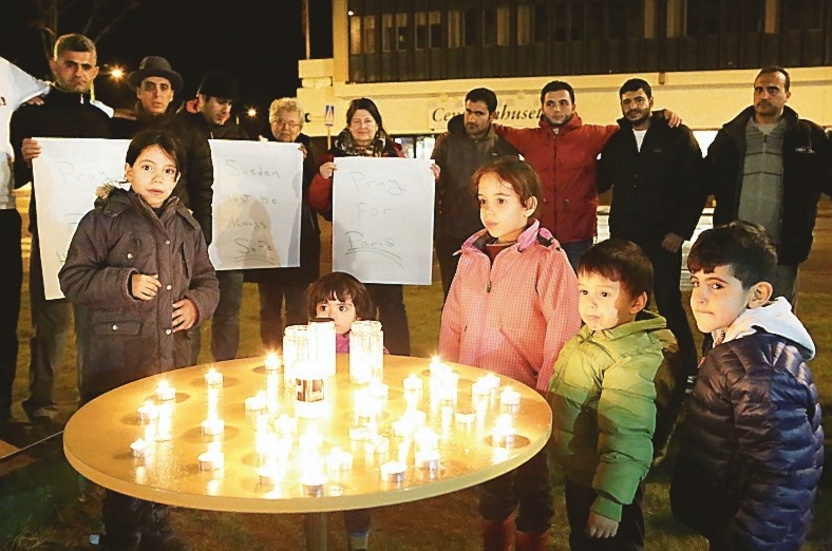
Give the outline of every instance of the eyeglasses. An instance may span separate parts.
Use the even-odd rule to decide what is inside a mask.
[[[300,127],[299,123],[295,121],[286,121],[281,119],[277,119],[276,124],[279,127],[287,127],[292,130],[296,129]]]

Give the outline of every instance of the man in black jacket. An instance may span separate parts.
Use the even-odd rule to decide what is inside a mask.
[[[438,137],[431,157],[441,169],[436,186],[435,244],[445,298],[448,293],[457,268],[459,257],[456,253],[468,237],[482,229],[476,192],[470,180],[474,172],[489,161],[498,157],[508,155],[517,157],[518,153],[515,148],[496,135],[492,127],[492,121],[496,118],[497,98],[493,91],[485,88],[476,88],[465,96],[464,130],[454,128]]]
[[[695,372],[697,357],[692,335],[682,303],[680,288],[682,243],[692,237],[704,205],[702,174],[703,161],[699,146],[690,129],[683,125],[671,129],[662,115],[651,114],[653,100],[651,86],[643,79],[630,79],[624,83],[619,92],[623,118],[618,121],[621,131],[613,135],[603,150],[599,166],[599,193],[614,188],[609,218],[610,236],[627,239],[639,245],[651,260],[654,270],[653,292],[657,308],[678,340],[682,356],[691,373]]]
[[[199,86],[195,100],[187,103],[187,108],[175,116],[187,127],[197,130],[206,139],[248,140],[249,136],[231,117],[231,108],[238,100],[238,86],[236,80],[228,74],[218,71],[210,71],[204,76]],[[223,361],[236,358],[239,346],[240,322],[239,316],[243,292],[244,274],[242,270],[224,270],[216,272],[220,290],[220,298],[212,320],[211,352],[214,361]],[[199,346],[195,345],[197,353]],[[201,343],[199,337],[196,342]]]
[[[735,220],[744,220],[760,224],[768,231],[777,246],[778,263],[773,296],[783,296],[794,305],[797,297],[797,280],[799,264],[806,260],[811,248],[820,192],[832,193],[832,146],[821,127],[811,121],[800,119],[795,111],[786,106],[790,94],[790,75],[782,67],[764,67],[754,81],[754,103],[724,125],[709,148],[706,160],[706,175],[707,191],[717,200],[713,219],[715,226]]]
[[[95,138],[110,138],[109,118],[103,111],[91,103],[91,87],[98,72],[96,46],[90,39],[80,34],[68,34],[57,39],[50,65],[55,80],[41,105],[29,104],[23,106],[13,114],[10,124],[10,139],[15,155],[14,173],[15,187],[20,187],[33,180],[31,161],[40,155],[41,149],[34,137]],[[30,420],[49,420],[57,414],[58,410],[53,394],[55,376],[60,367],[69,330],[70,304],[65,300],[45,300],[38,233],[35,195],[33,192],[29,212],[32,241],[30,264],[30,296],[32,325],[29,397],[21,404]]]

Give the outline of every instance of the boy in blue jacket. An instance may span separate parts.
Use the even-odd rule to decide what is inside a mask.
[[[759,549],[774,550],[797,550],[804,541],[822,469],[823,457],[823,434],[817,390],[806,362],[815,355],[814,342],[782,296],[770,302],[777,259],[772,241],[761,226],[741,221],[704,231],[693,246],[687,260],[693,286],[690,304],[699,330],[713,335],[713,346],[702,360],[682,430],[682,443],[671,486],[671,506],[676,517],[709,540],[711,550]]]

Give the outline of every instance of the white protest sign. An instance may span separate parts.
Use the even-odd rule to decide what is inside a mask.
[[[434,180],[429,161],[420,159],[345,157],[335,159],[337,169],[334,173],[333,190],[333,270],[348,272],[364,283],[394,283],[424,285],[431,285],[434,200]]]
[[[300,226],[301,214],[303,155],[296,143],[285,143],[224,140],[209,140],[214,170],[213,221],[213,239],[209,249],[210,258],[217,270],[287,267],[299,267]]]
[[[41,155],[33,160],[34,193],[36,202],[38,234],[44,283],[45,298],[49,300],[63,298],[58,279],[58,272],[65,261],[70,242],[80,219],[94,207],[95,193],[98,187],[107,182],[114,183],[124,180],[124,161],[129,140],[50,138],[38,138],[37,141],[41,148]]]

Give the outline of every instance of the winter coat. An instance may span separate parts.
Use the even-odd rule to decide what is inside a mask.
[[[642,312],[637,320],[605,331],[594,331],[585,326],[566,343],[558,358],[549,390],[549,401],[553,411],[552,457],[562,466],[565,476],[576,485],[596,490],[597,495],[591,511],[620,522],[622,506],[631,503],[638,487],[646,476],[654,456],[663,450],[679,410],[684,392],[684,376],[675,337],[666,327],[665,318],[649,312]]]
[[[319,168],[309,137],[301,133],[295,141],[306,149],[303,162],[300,243],[300,266],[293,268],[258,269],[246,270],[246,281],[261,283],[272,283],[284,285],[299,285],[311,283],[320,277],[320,255],[321,251],[320,230],[317,214],[309,203],[309,190],[313,179],[318,173]]]
[[[79,353],[79,376],[82,399],[87,399],[134,380],[188,365],[191,352],[189,331],[172,332],[173,303],[186,298],[193,300],[198,312],[198,324],[212,317],[219,298],[218,284],[199,225],[177,197],[168,199],[158,217],[136,193],[115,189],[82,218],[72,240],[66,261],[59,274],[61,288],[68,299],[76,305],[76,336]],[[157,275],[162,285],[156,297],[148,301],[135,299],[129,292],[131,275],[138,274]]]
[[[821,191],[832,195],[832,144],[818,125],[798,117],[797,112],[785,106],[783,116],[787,126],[783,142],[783,184],[782,213],[778,251],[778,264],[783,265],[797,265],[807,259],[813,242],[813,231],[817,215],[817,206]],[[745,133],[748,122],[755,113],[752,105],[723,126],[709,147],[706,159],[706,193],[714,195],[716,202],[713,218],[714,225],[724,224],[737,219],[740,199],[746,150]]]
[[[703,158],[698,143],[689,128],[683,125],[672,129],[662,114],[653,114],[640,151],[637,146],[631,123],[625,117],[618,121],[622,130],[611,137],[603,151],[598,166],[598,190],[600,194],[612,188],[613,192],[609,216],[610,235],[640,243],[647,242],[660,243],[666,234],[672,233],[689,240],[695,229],[704,206]]]
[[[149,128],[165,130],[173,135],[179,144],[182,156],[180,160],[181,176],[173,192],[193,214],[202,229],[206,243],[210,244],[212,239],[212,207],[214,175],[210,148],[206,135],[202,129],[177,115],[169,113],[158,116],[151,116],[141,112],[135,120],[119,118],[112,119],[114,137],[119,138],[131,139],[140,131]]]
[[[705,537],[724,543],[726,549],[797,550],[804,540],[822,470],[824,438],[817,390],[806,362],[814,356],[815,349],[811,337],[793,314],[787,301],[781,297],[766,306],[745,310],[729,328],[722,341],[705,355],[689,401],[686,416],[680,427],[681,445],[671,486],[671,505],[675,516]]]
[[[592,239],[597,233],[597,211],[598,201],[596,159],[612,135],[620,129],[617,125],[604,126],[583,124],[577,112],[566,124],[560,127],[557,135],[553,132],[553,128],[543,116],[537,128],[519,129],[493,124],[495,132],[516,148],[535,169],[541,179],[543,194],[539,215],[541,226],[549,230],[561,244],[569,244]]]
[[[21,149],[23,138],[51,137],[72,138],[111,138],[110,119],[103,111],[91,103],[91,95],[64,91],[52,85],[47,95],[43,97],[43,105],[24,104],[11,115],[9,134],[15,157],[14,169],[15,187],[20,187],[33,180],[32,168],[23,158]],[[29,210],[29,229],[32,234],[37,235],[36,194],[32,192]]]
[[[471,235],[483,228],[480,216],[476,190],[471,179],[474,173],[487,162],[502,156],[518,156],[515,148],[497,136],[492,128],[483,138],[473,138],[465,134],[463,126],[461,133],[447,132],[438,137],[431,157],[440,168],[440,176],[436,186],[436,205],[435,234],[449,239],[457,239],[460,244]]]
[[[521,234],[516,243],[500,252],[492,263],[484,248],[489,235],[483,230],[471,236],[463,245],[458,269],[442,311],[439,350],[443,359],[475,366],[510,377],[543,393],[548,389],[555,362],[565,342],[579,331],[581,322],[578,311],[577,279],[557,241],[536,221]]]

